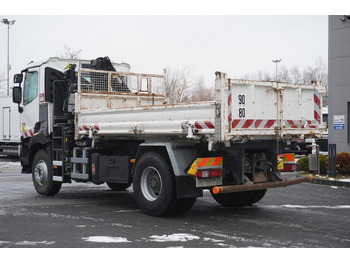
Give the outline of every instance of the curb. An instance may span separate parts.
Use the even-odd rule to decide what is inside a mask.
[[[334,186],[345,187],[349,187],[350,189],[350,182],[341,181],[333,180],[329,180],[313,178],[312,181],[308,182],[309,183],[325,185]],[[305,176],[299,174],[296,176]]]

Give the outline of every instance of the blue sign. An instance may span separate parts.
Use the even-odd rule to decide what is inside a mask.
[[[344,130],[344,124],[334,124],[334,129],[337,130]]]
[[[345,116],[343,115],[334,115],[334,130],[344,130],[345,120]]]

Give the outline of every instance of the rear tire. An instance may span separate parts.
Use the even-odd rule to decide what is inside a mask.
[[[58,193],[61,188],[62,183],[53,181],[53,174],[51,156],[47,150],[41,149],[37,151],[33,160],[32,171],[32,178],[34,186],[36,190],[39,194],[48,196],[52,196]]]
[[[173,214],[181,214],[192,208],[196,200],[196,197],[191,197],[193,198],[187,198],[177,199],[176,207],[174,209],[172,213]]]
[[[259,202],[264,196],[267,190],[265,189],[263,190],[259,190],[255,191],[255,195],[251,201],[251,205],[252,204]]]
[[[107,182],[108,187],[113,191],[121,191],[125,190],[130,187],[131,183],[125,184],[117,183]]]
[[[266,192],[266,189],[262,190],[250,191],[239,192],[216,194],[211,193],[214,199],[220,204],[225,207],[239,207],[248,206],[253,204],[261,200],[264,196]]]
[[[197,198],[192,198],[176,199],[176,188],[175,177],[170,163],[167,156],[159,152],[152,151],[144,154],[140,158],[136,163],[133,180],[134,195],[139,206],[144,213],[153,216],[162,216],[183,213],[192,207],[196,199]]]

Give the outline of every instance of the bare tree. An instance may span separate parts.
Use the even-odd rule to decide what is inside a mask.
[[[207,88],[205,85],[203,76],[199,76],[195,82],[191,97],[191,101],[195,102],[198,101],[212,101],[214,98],[214,88]]]
[[[272,81],[272,77],[269,73],[259,70],[256,74],[256,72],[250,74],[248,73],[245,74],[241,77],[239,78],[247,80],[266,81]]]
[[[312,80],[313,81],[321,81],[322,84],[327,86],[328,84],[328,69],[326,64],[322,58],[320,56],[316,61],[315,66],[310,66],[303,70],[303,83],[306,84],[310,84]]]
[[[64,51],[62,54],[61,52],[59,56],[60,58],[73,59],[78,59],[80,54],[82,50],[80,49],[74,49],[68,46],[67,47],[64,43]]]
[[[279,70],[278,73],[278,75],[277,79],[281,82],[292,82],[292,80],[290,76],[289,70],[286,66],[282,66]]]
[[[167,68],[165,76],[165,95],[170,98],[169,99],[170,104],[172,104],[189,101],[190,97],[190,95],[189,90],[192,84],[192,78],[191,78],[189,69],[187,68],[182,69],[181,71],[177,69],[175,70]]]
[[[297,84],[301,84],[303,83],[303,79],[302,74],[300,71],[300,70],[297,66],[293,66],[289,71],[290,71],[291,82]]]

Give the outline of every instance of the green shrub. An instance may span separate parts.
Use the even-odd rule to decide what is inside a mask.
[[[342,153],[336,155],[336,170],[338,173],[345,174],[350,174],[350,154],[346,152],[342,152]]]
[[[302,171],[309,172],[308,156],[306,156],[301,158],[297,161],[298,167],[299,165],[299,170]]]

